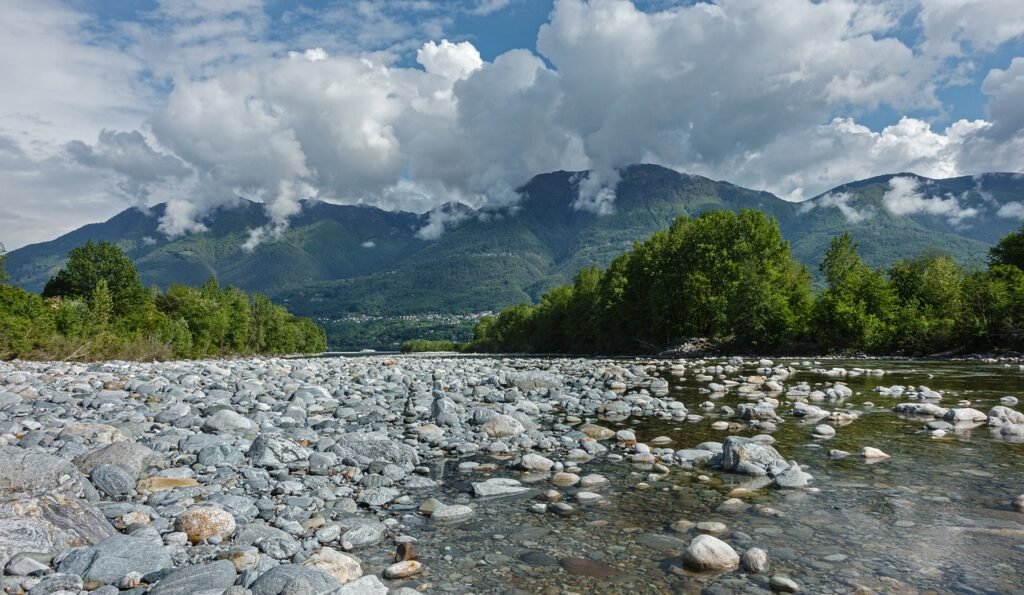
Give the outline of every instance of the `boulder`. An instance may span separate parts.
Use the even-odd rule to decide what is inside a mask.
[[[254,440],[247,454],[251,461],[253,466],[273,468],[283,467],[294,462],[307,459],[310,453],[307,449],[292,441],[278,435],[261,433]]]
[[[304,567],[320,570],[332,576],[340,585],[344,585],[362,577],[363,573],[359,560],[352,556],[324,546],[303,563]]]
[[[145,538],[122,535],[114,535],[90,547],[76,549],[69,552],[58,565],[58,572],[80,575],[86,582],[97,582],[101,584],[116,584],[126,575],[131,572],[137,572],[143,575],[170,568],[174,565],[169,554],[160,542]]]
[[[335,592],[340,586],[330,574],[315,568],[309,568],[294,564],[283,564],[268,570],[259,576],[250,587],[253,595],[281,595],[285,594],[318,595],[324,595]]]
[[[228,560],[222,560],[214,562],[181,568],[174,570],[161,579],[148,591],[148,595],[190,595],[203,591],[222,591],[232,586],[236,578],[236,570],[234,564]]]
[[[144,445],[135,442],[125,441],[119,441],[81,455],[74,460],[75,464],[82,473],[89,474],[95,466],[102,464],[119,465],[128,470],[134,478],[136,477],[151,464],[158,459],[157,453]]]
[[[222,509],[209,506],[204,506],[188,510],[178,516],[175,522],[175,529],[186,534],[191,543],[198,543],[206,540],[215,539],[223,541],[231,537],[236,529],[236,521],[232,514]]]
[[[722,468],[727,471],[751,475],[768,475],[772,476],[785,470],[789,466],[778,451],[771,446],[761,441],[737,436],[730,436],[723,442],[722,461]]]
[[[103,514],[87,503],[60,491],[49,494],[23,494],[5,497],[0,504],[0,568],[4,567],[12,556],[20,552],[35,552],[56,554],[70,548],[88,546],[100,542],[116,533]]]
[[[65,459],[34,450],[11,446],[0,448],[0,497],[23,493],[50,493],[59,492],[78,497],[96,496],[91,485],[87,484],[75,465]]]
[[[683,553],[682,559],[686,567],[698,571],[721,571],[734,570],[739,566],[740,558],[733,548],[726,543],[711,535],[703,534],[694,538]]]

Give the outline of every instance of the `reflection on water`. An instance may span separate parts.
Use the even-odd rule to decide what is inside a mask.
[[[843,379],[855,393],[843,402],[820,406],[858,410],[862,415],[828,440],[811,439],[811,427],[790,416],[784,400],[778,411],[785,420],[774,433],[776,449],[814,475],[813,490],[787,491],[768,488],[742,498],[747,505],[731,511],[719,510],[728,493],[751,479],[707,470],[686,471],[676,467],[661,481],[649,481],[647,471],[600,458],[583,466],[584,473],[603,473],[612,481],[600,506],[577,506],[577,513],[567,517],[529,512],[530,499],[472,503],[478,512],[470,522],[450,527],[436,527],[409,513],[402,520],[421,542],[419,552],[431,572],[432,589],[456,592],[546,592],[557,593],[768,592],[768,576],[781,573],[795,578],[807,593],[1024,593],[1024,514],[1014,511],[1010,502],[1024,491],[1024,445],[1005,442],[984,426],[935,439],[923,429],[924,420],[898,417],[890,408],[904,399],[874,393],[875,386],[926,385],[943,393],[942,405],[949,407],[964,399],[985,413],[1007,394],[1023,397],[1024,375],[1016,365],[969,362],[860,361],[825,365],[885,369],[885,376],[862,375]],[[738,571],[717,576],[698,575],[682,570],[679,554],[695,533],[672,531],[671,523],[680,520],[725,522],[728,530],[719,536],[741,551],[754,546],[767,550],[773,568],[768,575],[752,576]],[[705,441],[722,441],[729,433],[710,429],[715,413],[696,423],[634,417],[604,426],[634,429],[640,442],[662,435],[672,438],[674,448],[689,448]],[[708,397],[689,370],[684,378],[671,378],[671,395],[694,413]],[[620,574],[602,578],[569,575],[558,562],[565,557],[582,557],[608,564]],[[459,474],[453,460],[444,468],[446,499],[454,503],[480,475]],[[832,460],[828,451],[838,449],[856,453],[865,445],[880,448],[893,458],[871,465],[856,456]],[[787,383],[832,384],[836,379],[800,369]],[[729,393],[714,402],[735,407],[743,399]],[[507,476],[515,473],[501,468],[496,475]],[[569,502],[574,489],[563,489]]]

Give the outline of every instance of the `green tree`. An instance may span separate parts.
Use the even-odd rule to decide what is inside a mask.
[[[64,268],[48,281],[43,291],[43,297],[60,297],[88,299],[100,280],[105,280],[111,294],[112,302],[112,315],[117,318],[127,316],[135,309],[142,308],[149,299],[148,295],[131,260],[114,244],[107,242],[90,242],[71,250]]]
[[[843,350],[850,349],[874,351],[884,350],[891,337],[891,326],[897,303],[895,292],[882,274],[872,269],[861,260],[857,247],[847,232],[832,240],[820,266],[828,287],[819,295],[814,307],[815,322],[813,331],[818,342],[827,350]]]
[[[110,324],[113,311],[113,297],[108,285],[106,279],[101,277],[97,282],[95,287],[89,297],[89,305],[90,321],[93,327],[97,329],[107,329]]]
[[[897,312],[894,318],[894,348],[916,353],[934,353],[958,346],[958,324],[963,308],[963,272],[951,257],[935,254],[902,261],[894,264],[889,271],[889,279],[898,301]]]
[[[9,277],[6,268],[7,254],[4,245],[0,242],[0,284],[5,283]]]
[[[989,260],[991,266],[1007,265],[1014,266],[1020,269],[1024,269],[1024,224],[1019,231],[1010,233],[999,241],[996,246],[990,249]]]

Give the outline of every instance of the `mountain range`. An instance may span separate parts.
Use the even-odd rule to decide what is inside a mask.
[[[951,254],[966,266],[982,266],[989,247],[1005,234],[1018,228],[1024,213],[1024,175],[1003,173],[935,180],[909,174],[887,175],[850,183],[803,202],[789,202],[769,193],[651,165],[635,165],[622,170],[612,214],[599,215],[573,207],[584,172],[555,172],[538,175],[520,189],[522,199],[515,208],[501,212],[479,211],[451,202],[432,214],[387,211],[372,207],[307,201],[279,240],[262,243],[251,253],[243,249],[249,230],[268,223],[261,204],[244,200],[208,214],[205,232],[168,239],[157,229],[165,208],[161,203],[147,210],[127,209],[105,222],[87,225],[51,241],[12,250],[7,267],[14,283],[37,292],[47,280],[62,265],[68,251],[90,239],[116,242],[136,263],[145,283],[163,287],[173,283],[200,284],[211,276],[249,291],[263,291],[301,315],[332,318],[361,314],[389,316],[430,313],[467,313],[491,310],[534,299],[550,287],[568,281],[581,266],[602,265],[681,215],[694,216],[711,209],[759,209],[776,218],[796,257],[815,271],[831,237],[848,230],[859,244],[865,260],[878,267],[934,249]],[[426,239],[421,230],[439,217],[452,222],[436,239]]]

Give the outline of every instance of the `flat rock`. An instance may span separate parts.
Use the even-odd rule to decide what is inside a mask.
[[[565,571],[572,575],[603,578],[607,578],[616,576],[620,574],[620,570],[604,562],[600,561],[577,557],[567,557],[560,560],[561,565]]]
[[[10,558],[20,552],[35,552],[56,554],[69,548],[93,545],[113,536],[115,531],[102,513],[85,502],[59,491],[51,494],[19,495],[6,497],[0,503],[0,568],[6,565]]]
[[[196,592],[210,590],[224,590],[234,584],[236,576],[236,570],[231,561],[222,560],[205,564],[187,567],[174,570],[161,579],[148,591],[148,595],[191,595]]]

